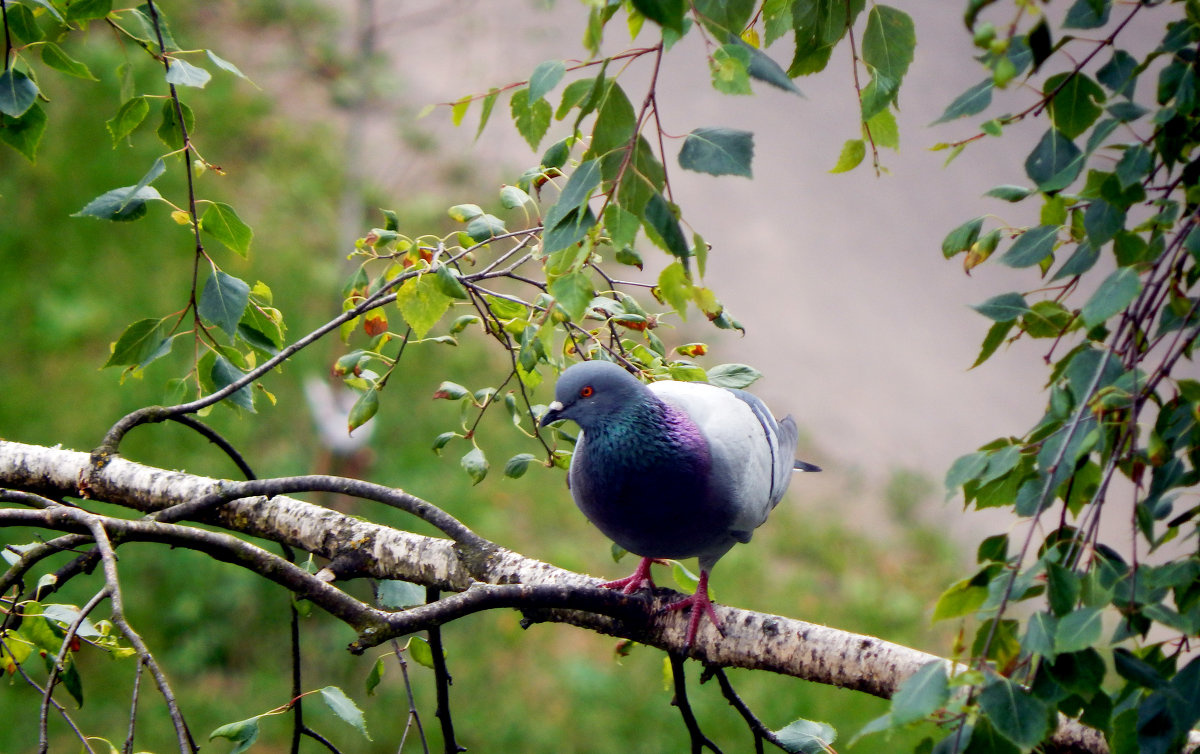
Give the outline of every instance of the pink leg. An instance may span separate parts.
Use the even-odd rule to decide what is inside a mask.
[[[685,650],[693,644],[702,616],[707,615],[719,633],[723,634],[720,622],[713,609],[708,593],[708,572],[702,569],[695,593],[691,596],[666,606],[662,609],[669,611],[690,609],[691,613],[685,643]]]
[[[630,594],[642,588],[654,589],[655,585],[652,579],[650,568],[652,564],[660,561],[650,558],[642,558],[633,574],[625,578],[601,584],[602,588],[621,589],[624,594]]]

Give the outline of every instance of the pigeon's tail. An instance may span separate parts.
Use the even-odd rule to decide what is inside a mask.
[[[802,461],[797,459],[798,460],[794,460],[794,470],[808,472],[818,472],[823,470],[821,468],[813,464]]]

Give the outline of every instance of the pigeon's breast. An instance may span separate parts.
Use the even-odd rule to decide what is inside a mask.
[[[639,556],[660,558],[684,558],[725,551],[733,542],[729,534],[735,515],[722,494],[714,494],[711,453],[705,436],[684,412],[660,402],[642,416],[631,417],[583,432],[575,449],[570,474],[571,489],[576,503],[588,519],[619,546]]]

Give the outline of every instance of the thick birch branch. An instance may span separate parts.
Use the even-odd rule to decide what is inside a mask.
[[[357,629],[360,638],[350,648],[357,652],[393,637],[445,623],[472,612],[501,606],[521,609],[527,624],[546,621],[566,623],[678,653],[682,651],[687,617],[657,610],[679,596],[669,590],[659,590],[649,599],[598,589],[599,580],[520,555],[471,535],[455,541],[423,536],[362,521],[287,496],[246,496],[206,510],[199,520],[228,530],[284,544],[330,559],[329,567],[310,582],[282,568],[261,574],[305,595]],[[788,618],[717,605],[725,636],[705,622],[687,655],[701,662],[722,666],[764,670],[890,698],[901,683],[923,665],[942,658],[882,640]],[[216,495],[227,495],[238,483],[154,468],[113,457],[97,462],[87,453],[0,441],[0,487],[54,498],[83,497],[121,505],[148,514]],[[457,593],[423,606],[391,614],[368,606],[346,610],[347,595],[318,581],[365,576],[409,581]],[[1063,717],[1054,738],[1057,751],[1108,752],[1101,734]],[[154,526],[176,535],[160,540],[184,544],[177,524],[109,519],[117,538],[154,540]],[[31,525],[33,511],[12,508],[10,521],[0,508],[0,525]],[[196,548],[233,552],[255,547],[246,542],[208,544],[199,536]],[[222,557],[253,569],[258,556],[248,550],[237,557]],[[37,521],[51,528],[76,531],[67,524],[57,525],[45,511],[37,511]]]

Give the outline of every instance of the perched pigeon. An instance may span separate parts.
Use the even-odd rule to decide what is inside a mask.
[[[698,557],[701,573],[695,594],[668,606],[667,610],[692,608],[685,645],[691,646],[703,613],[721,630],[708,595],[708,576],[716,561],[738,542],[747,542],[785,493],[793,470],[820,471],[818,467],[791,458],[797,442],[797,428],[790,416],[777,423],[761,400],[744,391],[691,382],[661,381],[646,385],[613,362],[590,361],[570,366],[558,379],[555,398],[540,422],[542,426],[564,418],[576,422],[582,430],[573,455],[568,479],[573,498],[586,517],[616,544],[643,558],[632,576],[603,585],[629,593],[644,587],[653,588],[649,565],[656,560]]]

